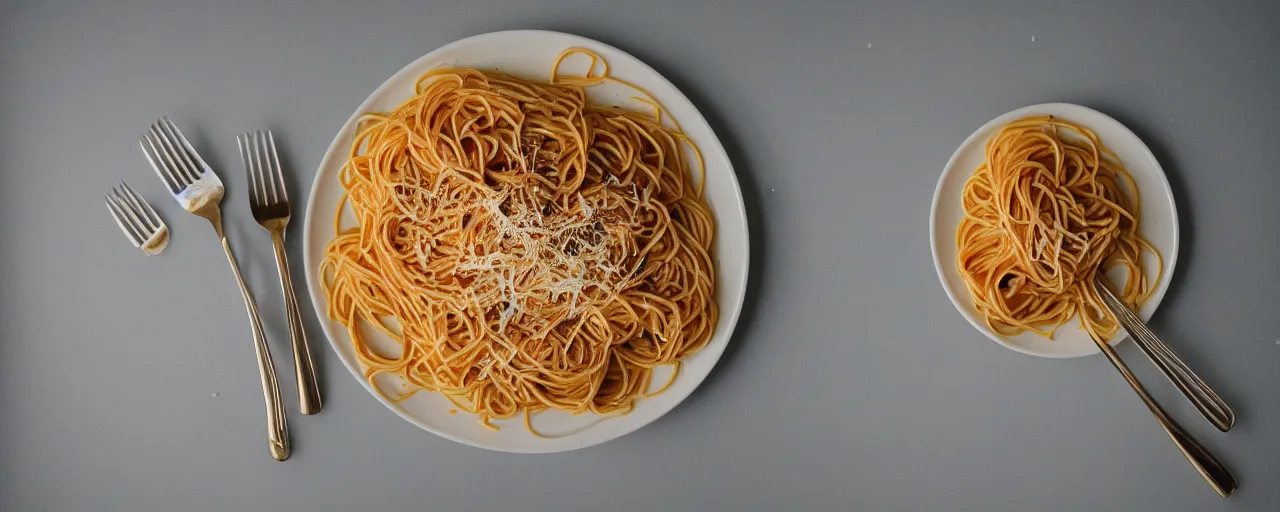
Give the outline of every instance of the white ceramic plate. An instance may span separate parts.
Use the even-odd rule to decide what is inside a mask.
[[[986,141],[1002,126],[1019,118],[1048,114],[1080,124],[1093,130],[1105,144],[1115,152],[1132,175],[1141,195],[1140,234],[1162,254],[1165,265],[1154,295],[1138,311],[1144,321],[1150,318],[1163,299],[1176,266],[1179,240],[1177,214],[1171,189],[1162,168],[1145,144],[1132,132],[1113,118],[1089,108],[1072,104],[1055,103],[1029,106],[1006,113],[985,124],[966,139],[949,160],[937,185],[931,210],[930,237],[935,266],[944,289],[960,313],[977,329],[996,342],[1008,348],[1031,355],[1055,358],[1079,357],[1100,352],[1076,318],[1058,330],[1054,341],[1030,332],[1011,337],[1000,335],[988,329],[975,307],[956,265],[958,251],[955,243],[956,231],[963,216],[961,193],[965,182],[983,160]],[[1148,257],[1143,266],[1153,273],[1155,264],[1154,258]],[[1113,345],[1127,337],[1121,332],[1108,341]]]
[[[304,256],[309,293],[327,338],[352,375],[389,409],[415,425],[449,439],[474,446],[509,452],[556,452],[592,446],[635,431],[671,410],[699,385],[722,355],[739,315],[745,291],[749,252],[748,231],[742,197],[734,171],[721,143],[693,104],[665,78],[642,62],[617,48],[583,37],[547,31],[508,31],[479,35],[460,40],[430,52],[397,72],[365,100],[339,131],[319,167],[308,202],[304,231]],[[556,56],[569,47],[583,47],[598,53],[610,64],[610,73],[647,90],[680,122],[685,133],[700,146],[706,160],[706,195],[718,224],[716,239],[717,300],[722,312],[713,337],[704,349],[685,360],[679,377],[663,394],[641,400],[629,415],[605,418],[589,414],[576,416],[552,410],[534,416],[534,427],[554,438],[542,439],[528,433],[521,418],[493,422],[502,428],[497,432],[481,428],[475,416],[464,412],[450,413],[455,407],[439,394],[423,392],[396,404],[385,399],[369,386],[344,327],[328,318],[318,270],[326,244],[333,238],[332,221],[342,189],[337,176],[352,143],[357,117],[364,112],[391,110],[413,94],[415,81],[422,73],[440,66],[497,69],[529,79],[546,80]],[[635,94],[624,87],[608,84],[587,89],[592,102],[648,111],[649,107],[630,98]],[[654,380],[664,382],[667,374],[659,373]],[[576,72],[567,61],[565,72]],[[390,380],[382,385],[398,385]]]

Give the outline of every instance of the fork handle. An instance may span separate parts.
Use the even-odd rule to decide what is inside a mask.
[[[239,285],[250,321],[256,350],[256,355],[266,406],[267,431],[270,453],[278,461],[288,460],[291,451],[286,419],[274,365],[266,342],[265,335],[256,303],[247,287],[227,239],[219,234],[223,248]]]
[[[1205,448],[1200,444],[1176,422],[1170,418],[1149,394],[1112,347],[1097,338],[1092,339],[1143,401],[1168,435],[1186,458],[1212,488],[1222,497],[1229,497],[1237,487],[1237,482],[1228,470]]]
[[[277,267],[280,275],[288,319],[301,413],[305,415],[317,414],[323,406],[313,361],[304,328],[302,316],[290,278],[290,269],[284,244],[284,234],[282,229],[273,229],[271,233]]]
[[[1117,297],[1100,273],[1095,285],[1103,302],[1114,314],[1125,331],[1129,333],[1141,350],[1161,371],[1193,404],[1201,414],[1222,432],[1227,432],[1234,424],[1235,416],[1232,410],[1220,396],[1199,377]]]

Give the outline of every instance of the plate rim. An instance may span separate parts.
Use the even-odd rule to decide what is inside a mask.
[[[749,286],[751,243],[749,218],[746,212],[741,184],[729,154],[718,135],[694,102],[667,78],[643,60],[622,49],[589,37],[558,31],[534,29],[516,29],[480,33],[458,39],[428,51],[394,72],[369,94],[339,127],[324,154],[313,177],[303,221],[303,256],[308,296],[330,348],[359,384],[379,402],[402,419],[430,433],[461,444],[503,453],[551,453],[571,451],[599,445],[638,431],[670,413],[698,389],[719,363],[736,330]],[[716,216],[718,229],[725,214],[741,220],[741,247],[736,248],[743,260],[739,275],[725,275],[721,264],[715,269],[727,296],[731,290],[738,298],[733,304],[719,303],[721,318],[727,318],[723,332],[717,332],[696,355],[711,356],[708,365],[698,374],[683,373],[676,379],[693,379],[690,387],[681,394],[674,390],[666,390],[676,399],[647,419],[581,443],[558,446],[501,447],[474,442],[423,422],[386,398],[368,382],[358,361],[348,360],[338,343],[350,343],[349,336],[344,333],[340,342],[326,311],[327,305],[318,300],[318,263],[311,251],[313,223],[317,222],[316,196],[326,169],[334,165],[333,158],[342,158],[344,135],[373,104],[406,75],[444,61],[441,56],[456,48],[486,40],[507,37],[550,37],[571,39],[576,46],[616,53],[634,62],[638,67],[669,87],[674,94],[673,98],[688,105],[693,116],[681,117],[683,126],[700,125],[710,135],[707,141],[697,141],[705,154],[721,155],[733,193],[733,200],[712,211]],[[718,252],[714,260],[718,262],[724,257]],[[721,239],[724,234],[717,229],[716,238]],[[573,437],[575,433],[557,439]]]
[[[1004,113],[986,122],[965,138],[952,154],[939,177],[934,192],[930,209],[929,229],[930,247],[937,276],[943,289],[955,308],[968,323],[985,336],[1003,347],[1028,355],[1054,359],[1069,359],[1089,356],[1102,352],[1094,345],[1079,353],[1047,353],[1024,347],[988,329],[980,319],[971,314],[962,304],[970,298],[952,289],[944,272],[944,263],[940,258],[938,242],[939,205],[947,178],[957,171],[956,165],[964,152],[994,129],[1017,118],[1035,113],[1058,115],[1071,120],[1073,113],[1096,117],[1107,123],[1111,123],[1131,136],[1138,142],[1136,148],[1154,167],[1163,197],[1168,202],[1171,212],[1171,226],[1173,234],[1168,251],[1161,250],[1165,271],[1157,285],[1156,291],[1144,306],[1150,306],[1150,311],[1138,314],[1145,323],[1160,306],[1171,284],[1173,275],[1176,271],[1181,234],[1177,204],[1165,170],[1147,144],[1127,126],[1105,113],[1086,106],[1063,102],[1050,102],[1024,106]],[[1130,336],[1122,328],[1108,341],[1109,345],[1115,346]],[[1088,127],[1097,130],[1095,126]]]

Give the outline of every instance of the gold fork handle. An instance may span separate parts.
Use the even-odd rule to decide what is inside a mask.
[[[303,415],[314,415],[322,409],[322,401],[309,345],[305,334],[303,320],[291,282],[289,265],[285,249],[283,229],[273,229],[271,233],[277,267],[280,275],[290,331],[295,371],[301,411]]]
[[[257,306],[245,283],[240,270],[226,238],[220,234],[221,243],[239,285],[250,320],[256,351],[257,360],[266,406],[267,429],[270,453],[278,461],[288,460],[291,451],[285,413],[273,362],[266,341]]]
[[[1237,487],[1237,483],[1229,471],[1206,449],[1169,417],[1148,393],[1111,346],[1095,337],[1094,341],[1143,401],[1169,436],[1187,459],[1218,494],[1223,497],[1231,495]]]

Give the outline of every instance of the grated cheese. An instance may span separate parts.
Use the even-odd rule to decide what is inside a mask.
[[[469,213],[478,242],[460,257],[456,270],[458,277],[469,278],[473,288],[489,291],[483,296],[473,298],[473,306],[496,315],[500,332],[517,319],[523,322],[543,313],[548,305],[561,304],[567,306],[569,318],[576,317],[591,298],[618,293],[631,277],[620,269],[631,266],[619,256],[633,254],[636,245],[629,235],[639,229],[638,221],[626,201],[610,202],[604,199],[595,205],[579,192],[575,193],[581,212],[575,209],[551,208],[545,215],[536,194],[529,194],[518,184],[477,201]],[[540,318],[534,323],[547,324],[552,319]],[[633,183],[633,194],[639,192]]]

